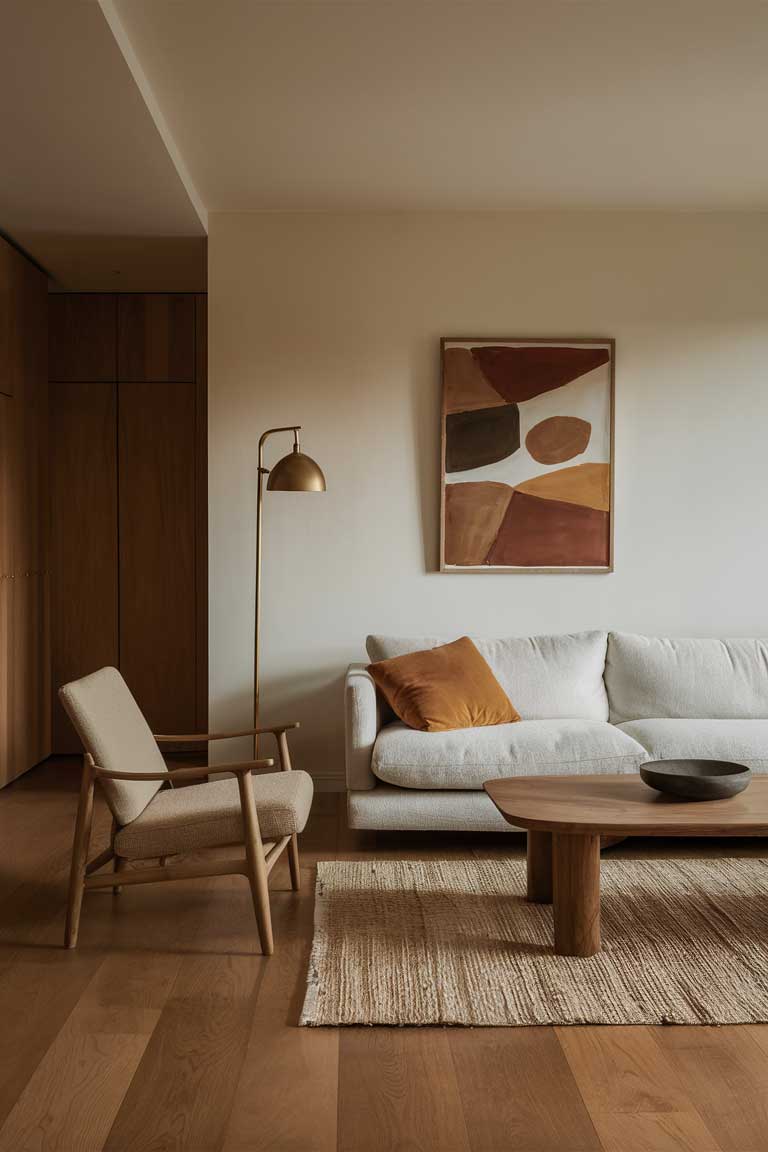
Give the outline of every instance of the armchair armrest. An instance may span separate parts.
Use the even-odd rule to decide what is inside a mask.
[[[373,748],[381,723],[381,711],[374,681],[363,664],[353,664],[348,667],[345,686],[345,756],[347,789],[351,791],[370,790],[376,786],[376,779],[371,769]]]
[[[137,781],[157,781],[164,782],[205,780],[210,775],[232,773],[239,775],[249,774],[254,768],[269,768],[274,766],[274,760],[269,758],[257,760],[210,766],[202,766],[177,769],[171,773],[167,772],[142,773],[132,772],[120,772],[112,771],[95,766],[93,770],[96,777],[116,780]]]
[[[155,739],[158,743],[181,742],[189,743],[198,742],[207,742],[249,736],[267,734],[273,734],[277,737],[286,732],[300,727],[300,721],[285,724],[265,727],[260,727],[222,733],[167,735],[153,734]]]

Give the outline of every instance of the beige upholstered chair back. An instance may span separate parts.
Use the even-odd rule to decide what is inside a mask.
[[[94,673],[60,688],[59,697],[86,749],[92,756],[97,766],[111,771],[156,773],[168,771],[151,732],[136,702],[121,675],[115,668],[105,667]],[[142,812],[161,786],[159,781],[113,781],[102,779],[107,800],[117,823],[122,826],[131,822]]]

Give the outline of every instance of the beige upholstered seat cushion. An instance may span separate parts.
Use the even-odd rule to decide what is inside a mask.
[[[127,685],[116,668],[107,667],[60,688],[59,697],[86,749],[92,756],[97,766],[110,771],[137,773],[166,773],[166,765],[151,731]],[[123,825],[133,821],[142,811],[162,786],[158,781],[121,781],[102,778],[105,795],[117,823]]]
[[[397,722],[379,731],[373,751],[372,772],[384,782],[406,788],[479,790],[488,779],[529,775],[613,773],[635,772],[648,757],[643,746],[624,732],[606,723],[579,719],[565,720],[551,719],[433,733],[414,731]]]
[[[644,747],[652,760],[682,759],[719,759],[743,764],[755,773],[768,773],[768,719],[733,720],[723,719],[679,719],[657,718],[627,722],[618,727]]]
[[[238,784],[236,779],[227,778],[182,788],[160,791],[136,819],[118,832],[114,845],[116,854],[127,859],[142,859],[188,852],[244,841]],[[253,785],[262,840],[267,841],[303,831],[313,798],[313,779],[303,770],[253,775]]]

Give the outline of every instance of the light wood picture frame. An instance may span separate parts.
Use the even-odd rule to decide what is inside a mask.
[[[614,571],[615,340],[611,338],[443,337],[440,342],[441,382],[440,572],[450,573],[571,573],[604,574]]]

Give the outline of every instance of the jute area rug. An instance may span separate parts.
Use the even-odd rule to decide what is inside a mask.
[[[587,959],[558,957],[553,952],[552,908],[525,902],[525,861],[335,862],[318,864],[314,937],[302,1025],[444,1025],[505,1026],[558,1024],[724,1024],[768,1021],[768,860],[746,859],[602,860],[602,953]]]

